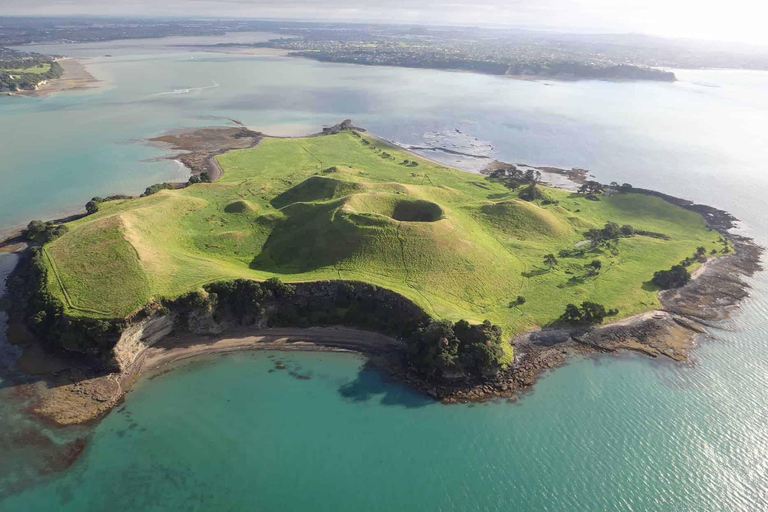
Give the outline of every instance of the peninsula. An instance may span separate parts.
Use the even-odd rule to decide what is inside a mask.
[[[55,58],[51,56],[34,53],[26,53],[0,47],[0,94],[19,95],[39,97],[57,92],[69,90],[79,90],[87,88],[97,81],[85,68],[79,60],[70,58]]]
[[[560,364],[567,354],[625,349],[682,360],[701,324],[719,318],[725,305],[736,303],[748,293],[739,277],[757,270],[760,250],[748,240],[727,233],[733,219],[725,213],[626,185],[584,181],[577,192],[545,187],[537,170],[496,162],[484,176],[453,169],[403,150],[345,122],[314,136],[288,139],[268,137],[244,128],[225,128],[165,136],[157,140],[183,148],[182,142],[220,132],[222,152],[210,145],[186,162],[198,171],[187,184],[160,184],[149,187],[141,197],[116,196],[92,199],[86,216],[63,224],[32,222],[25,233],[32,246],[10,282],[11,319],[45,342],[46,350],[81,354],[90,360],[88,374],[58,376],[59,382],[37,410],[65,424],[90,419],[114,406],[147,361],[164,362],[196,353],[251,348],[329,348],[362,351],[395,375],[446,401],[508,396],[532,383],[542,369]],[[338,331],[338,327],[378,333]],[[303,336],[296,328],[316,328]],[[222,176],[208,174],[215,167]]]

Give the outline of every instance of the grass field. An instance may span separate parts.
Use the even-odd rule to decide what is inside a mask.
[[[51,67],[50,63],[37,64],[37,65],[24,68],[16,68],[12,69],[6,68],[0,68],[0,72],[4,73],[17,74],[25,73],[34,74],[42,74],[46,73],[50,71]]]
[[[276,276],[287,282],[333,279],[361,280],[397,291],[415,302],[436,318],[477,321],[488,319],[503,326],[507,334],[550,323],[561,315],[566,304],[591,300],[620,310],[619,318],[658,306],[656,288],[649,283],[655,271],[675,265],[702,245],[709,251],[719,247],[717,233],[709,230],[700,216],[656,198],[637,194],[615,194],[594,202],[563,190],[545,189],[558,206],[520,201],[515,193],[478,175],[436,165],[377,140],[344,132],[336,135],[301,139],[265,139],[257,148],[233,151],[217,157],[225,174],[214,184],[196,184],[181,190],[164,190],[149,197],[103,203],[99,212],[69,224],[70,232],[46,246],[53,292],[64,300],[70,315],[96,317],[121,317],[129,314],[154,297],[174,297],[213,281],[236,278],[264,279]],[[590,227],[601,227],[609,221],[669,235],[669,240],[638,236],[620,239],[617,252],[595,250],[577,258],[559,258],[559,264],[551,270],[541,262],[545,254],[573,248]],[[596,258],[603,263],[599,276],[584,278],[585,265]],[[519,294],[527,298],[524,305],[509,307]],[[403,160],[417,160],[417,166],[404,164]]]

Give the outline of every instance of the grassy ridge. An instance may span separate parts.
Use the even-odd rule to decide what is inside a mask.
[[[217,158],[225,174],[217,183],[193,185],[182,190],[165,190],[146,198],[103,203],[99,212],[69,224],[70,232],[48,245],[48,253],[59,279],[51,283],[52,291],[64,299],[59,281],[66,288],[71,314],[85,316],[125,316],[153,297],[174,297],[212,281],[239,277],[263,279],[276,276],[288,282],[334,279],[360,280],[392,289],[415,301],[433,316],[451,319],[490,320],[503,326],[508,333],[551,322],[560,315],[567,303],[590,300],[619,308],[621,317],[657,306],[656,289],[649,283],[654,271],[667,268],[694,253],[697,247],[716,248],[717,234],[707,229],[701,216],[653,197],[634,194],[616,194],[595,202],[562,190],[546,189],[546,193],[560,205],[523,202],[505,188],[478,176],[417,159],[418,165],[403,163],[414,156],[375,139],[344,132],[333,136],[299,139],[266,139],[254,149],[232,151]],[[669,241],[639,236],[619,240],[618,252],[589,252],[581,258],[561,258],[558,266],[550,271],[542,262],[543,255],[573,248],[589,227],[600,227],[609,221],[667,234]],[[582,280],[585,264],[597,258],[603,265],[600,275]],[[528,299],[524,305],[510,308],[508,304],[520,294]]]

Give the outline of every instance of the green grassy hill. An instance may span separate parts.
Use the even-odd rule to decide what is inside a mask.
[[[666,269],[694,253],[697,247],[717,248],[717,234],[707,229],[701,216],[647,195],[615,194],[595,202],[559,189],[544,190],[558,205],[525,202],[501,185],[480,176],[434,164],[372,138],[346,132],[332,136],[298,139],[265,139],[257,148],[233,151],[218,157],[224,176],[214,184],[196,184],[180,190],[164,190],[148,197],[102,203],[99,212],[69,224],[69,232],[46,246],[51,291],[65,302],[69,315],[92,317],[121,317],[130,314],[154,297],[175,297],[213,281],[236,278],[265,279],[276,276],[287,282],[333,279],[360,280],[392,289],[411,299],[436,318],[479,320],[488,319],[503,326],[507,334],[554,321],[568,304],[591,300],[619,310],[622,317],[655,307],[657,290],[649,282],[655,270]],[[570,249],[583,239],[583,231],[610,221],[668,235],[669,240],[640,236],[619,239],[617,250],[593,250],[580,257],[561,258],[558,266],[551,270],[542,263],[544,254]],[[585,265],[594,259],[602,260],[602,270],[598,276],[584,278]],[[508,307],[520,294],[527,299],[524,305]]]

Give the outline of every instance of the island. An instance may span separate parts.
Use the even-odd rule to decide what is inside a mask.
[[[200,353],[250,349],[351,350],[366,354],[375,365],[446,403],[504,397],[512,400],[545,370],[562,364],[569,355],[627,350],[682,360],[704,326],[719,319],[749,293],[741,277],[759,269],[760,247],[729,231],[735,220],[728,213],[626,184],[602,185],[576,169],[577,190],[546,187],[541,172],[565,171],[494,162],[482,175],[461,171],[400,148],[345,121],[310,137],[274,138],[243,127],[207,128],[167,134],[154,140],[187,151],[183,160],[196,172],[188,182],[150,185],[140,197],[120,195],[93,198],[86,206],[87,213],[64,222],[32,222],[19,237],[29,244],[8,284],[9,337],[22,341],[27,349],[19,364],[33,374],[43,358],[51,376],[43,377],[36,412],[64,425],[92,420],[116,405],[140,373]]]

